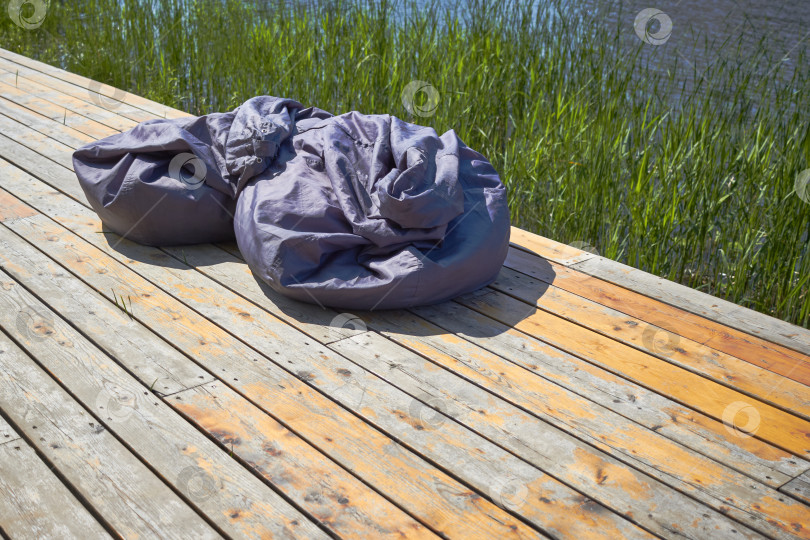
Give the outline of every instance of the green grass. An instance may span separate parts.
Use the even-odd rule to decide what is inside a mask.
[[[513,224],[565,243],[586,242],[605,256],[805,327],[810,321],[808,232],[810,228],[810,206],[794,193],[794,179],[810,165],[810,83],[806,69],[787,74],[763,43],[753,56],[733,41],[718,45],[718,59],[706,70],[690,74],[694,84],[683,88],[684,64],[665,46],[645,45],[633,35],[626,13],[619,28],[601,19],[555,11],[551,1],[539,0],[538,18],[520,2],[476,0],[470,9],[449,10],[441,18],[410,6],[378,1],[317,2],[319,8],[287,8],[274,18],[236,0],[76,0],[69,2],[52,1],[44,26],[25,31],[5,19],[0,25],[3,47],[197,114],[231,109],[252,95],[265,94],[289,97],[334,112],[390,113],[444,131],[451,128],[494,163],[508,189]],[[432,117],[412,117],[402,104],[401,91],[412,80],[426,80],[439,91],[440,101]],[[792,52],[795,65],[807,65],[806,47]],[[669,98],[679,88],[679,99]]]

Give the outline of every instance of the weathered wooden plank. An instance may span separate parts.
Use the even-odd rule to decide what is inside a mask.
[[[27,111],[50,119],[64,126],[69,127],[85,135],[95,138],[101,138],[118,132],[118,131],[90,119],[51,102],[42,99],[23,90],[10,85],[0,79],[0,95],[9,102]],[[18,115],[12,115],[15,119]]]
[[[0,416],[0,445],[20,439],[20,435],[14,430],[2,416]]]
[[[355,365],[326,350],[318,350],[316,354],[287,354],[286,363],[298,376],[310,381],[331,397],[362,416],[455,474],[467,483],[486,493],[502,478],[511,475],[521,479],[534,503],[520,510],[524,518],[552,533],[565,532],[569,535],[582,536],[585,531],[572,531],[570,524],[563,532],[548,528],[562,525],[559,521],[549,522],[553,508],[562,513],[578,513],[583,501],[581,495],[572,493],[552,480],[460,426],[450,424],[437,431],[420,430],[419,418],[414,419],[413,400],[380,380],[358,370]],[[297,331],[267,316],[245,299],[225,292],[197,274],[185,272],[170,272],[159,276],[144,268],[143,274],[153,280],[158,279],[192,308],[237,335],[247,343],[268,356],[274,352],[267,345],[266,335],[286,342],[296,342]],[[622,536],[636,536],[640,532],[624,527],[617,528],[614,521],[610,535],[623,530]],[[161,263],[166,268],[179,268],[182,264]],[[141,260],[146,254],[130,254],[130,258]],[[607,533],[609,523],[600,527],[601,533]],[[550,483],[555,489],[545,488]],[[458,467],[462,460],[466,466]]]
[[[38,103],[44,101],[68,110],[92,121],[92,125],[101,124],[116,131],[124,131],[136,126],[138,122],[131,120],[95,105],[57,91],[27,78],[6,70],[0,64],[0,81],[6,85],[13,87],[21,91],[19,104],[39,113]]]
[[[462,338],[523,368],[628,419],[772,487],[778,487],[794,476],[810,469],[810,462],[747,435],[733,436],[726,425],[596,366],[457,303],[453,302],[413,309],[415,314],[454,335],[446,338],[439,336],[425,341],[443,351],[465,350],[455,336]],[[409,324],[399,332],[416,334],[418,326]],[[623,423],[622,419],[606,417],[601,423]],[[469,357],[478,358],[481,353],[470,348]],[[629,422],[625,430],[636,429]],[[599,434],[599,427],[591,436]]]
[[[399,312],[382,312],[376,315],[360,314],[369,326],[397,342],[406,345],[445,369],[455,371],[466,379],[522,409],[594,446],[672,487],[689,494],[703,503],[770,535],[791,536],[797,511],[804,510],[770,488],[686,448],[650,430],[634,424],[573,393],[529,373],[524,369],[446,333],[433,325],[412,315]],[[469,391],[462,392],[443,371],[429,375],[434,388],[453,396],[459,406],[500,419],[508,418],[516,432],[508,435],[519,442],[522,434],[532,430],[518,429],[523,413],[507,410],[496,410],[493,398],[483,405],[464,403],[471,396]],[[395,369],[406,371],[408,378],[418,380],[423,368],[407,369],[401,358],[397,356]],[[481,418],[472,414],[463,421],[474,421]],[[401,377],[391,369],[387,377]],[[495,440],[506,440],[506,435],[502,434]],[[543,440],[550,441],[550,435],[543,435]],[[639,493],[638,489],[627,489],[631,493]],[[408,384],[408,379],[403,377],[402,384]],[[533,446],[528,441],[521,446]],[[386,351],[386,358],[394,354]]]
[[[514,246],[584,273],[626,288],[728,326],[806,354],[810,354],[810,330],[805,329],[685,286],[664,279],[609,259],[567,246],[521,229],[513,228],[511,241]]]
[[[219,538],[218,534],[99,423],[4,334],[0,334],[0,407],[45,457],[115,531],[125,537],[141,536],[167,538],[187,538],[189,534],[203,538]],[[10,332],[8,319],[25,306],[16,306],[7,293],[7,277],[3,279],[2,307],[3,327]],[[71,343],[64,343],[60,348],[68,348]]]
[[[438,325],[458,333],[468,339],[495,353],[515,361],[524,358],[523,367],[538,372],[538,363],[545,364],[542,375],[586,397],[690,448],[719,461],[772,487],[777,487],[810,466],[809,462],[742,433],[729,439],[729,428],[720,422],[684,407],[662,396],[589,364],[458,304],[446,303],[414,311]],[[206,267],[203,272],[210,276],[210,268],[217,269],[215,261],[223,257],[212,255],[201,260],[202,265],[197,265],[197,259],[192,259],[191,265]],[[238,290],[243,291],[243,281],[237,273],[230,272],[217,277],[221,283],[239,284]],[[362,329],[364,325],[354,314],[343,314],[341,322],[352,321],[352,329]],[[232,244],[219,246],[238,256],[238,246]],[[567,369],[559,369],[567,363],[572,365]],[[521,313],[514,311],[511,315],[521,317]],[[242,267],[245,273],[250,274],[248,267]]]
[[[412,310],[438,326],[449,330],[548,379],[683,445],[712,458],[769,486],[776,487],[810,467],[810,462],[747,435],[729,438],[729,428],[717,421],[562,351],[456,303],[449,303]],[[266,306],[245,284],[256,281],[247,265],[234,264],[220,254],[208,253],[212,249],[200,247],[189,255],[183,250],[173,254],[224,285],[229,285],[246,298],[264,307],[294,326],[302,322],[299,318],[290,319]],[[334,319],[333,324],[344,324],[356,334],[367,328],[365,322],[355,314],[345,313]],[[238,247],[233,243],[219,246],[239,257]],[[279,295],[268,288],[264,293],[269,297]],[[330,315],[337,313],[330,310],[320,310]]]
[[[100,426],[116,435],[168,483],[181,493],[227,535],[246,536],[257,533],[277,535],[292,534],[314,538],[326,538],[325,533],[268,486],[235,461],[148,390],[148,386],[136,380],[52,311],[0,270],[0,284],[5,292],[0,299],[0,324],[20,343],[81,403],[98,417]],[[193,491],[190,479],[196,471],[205,471],[214,487],[209,497],[201,497]],[[20,314],[31,311],[46,322],[38,326],[19,324]],[[173,519],[182,520],[184,515],[178,514]]]
[[[97,138],[85,134],[65,124],[59,123],[48,117],[40,114],[35,113],[11,101],[4,97],[0,97],[0,112],[10,118],[20,121],[24,121],[26,125],[60,142],[73,148],[76,148],[96,139]],[[1,82],[0,86],[5,86]]]
[[[398,445],[389,438],[313,389],[309,376],[297,375],[310,383],[306,385],[272,363],[257,364],[260,354],[242,344],[210,321],[171,298],[125,266],[114,262],[115,272],[110,270],[111,262],[104,252],[141,271],[162,271],[160,282],[172,275],[152,262],[140,262],[128,257],[143,249],[148,250],[136,256],[142,261],[161,261],[146,254],[154,253],[175,261],[157,249],[122,241],[114,251],[97,232],[100,224],[88,209],[86,214],[65,221],[69,226],[91,228],[84,240],[97,243],[105,252],[98,251],[54,223],[33,217],[11,222],[24,227],[16,230],[66,266],[80,278],[94,284],[97,291],[116,290],[119,294],[130,295],[135,318],[193,356],[210,371],[219,375],[227,384],[288,425],[311,444],[316,444],[334,460],[360,476],[369,484],[435,530],[450,535],[536,536],[532,530],[492,503],[470,495],[469,489],[407,450],[397,451]],[[296,348],[289,347],[270,332],[262,331],[261,340],[273,350],[268,353],[280,362],[293,364],[296,358],[316,355],[312,342],[295,340]],[[182,293],[196,294],[187,282],[194,270],[189,270],[180,278]],[[78,206],[67,198],[51,196],[37,200],[47,206],[56,200]],[[339,374],[332,373],[333,377],[346,384]],[[406,418],[399,421],[413,430]],[[22,187],[18,177],[14,179],[16,188]],[[249,322],[239,312],[233,315]]]
[[[4,49],[0,49],[0,56],[13,62],[36,70],[72,84],[87,91],[88,95],[97,94],[104,97],[102,103],[110,100],[129,104],[161,117],[175,118],[187,115],[183,112],[160,104],[137,95],[92,80],[26,57]]]
[[[516,248],[510,248],[504,265],[538,280],[547,283],[657,326],[667,328],[671,332],[798,381],[806,383],[810,379],[807,355],[762,339],[646,296]]]
[[[644,294],[651,297],[748,333],[806,354],[810,354],[810,331],[789,323],[679,284],[602,257],[594,257],[571,265],[574,269]]]
[[[7,136],[12,137],[16,134],[19,140],[24,143],[27,147],[41,150],[50,147],[54,150],[52,160],[63,167],[68,168],[72,168],[71,156],[74,149],[37,131],[32,129],[20,122],[0,113],[0,133],[6,134]],[[0,98],[0,110],[2,107],[3,98]]]
[[[79,329],[104,351],[119,362],[157,395],[170,395],[215,380],[212,375],[192,362],[169,344],[159,338],[120,309],[77,279],[26,241],[5,228],[0,228],[0,267],[17,281],[24,284],[40,298],[48,299],[49,305]],[[10,200],[17,200],[0,190],[0,208],[6,206]]]
[[[35,169],[38,178],[50,185],[54,186],[63,193],[84,205],[89,206],[87,199],[73,173],[65,167],[48,159],[20,143],[16,142],[11,136],[7,137],[0,126],[0,155],[5,163],[13,164],[15,168],[29,172]],[[26,138],[27,144],[32,144],[30,140]]]
[[[810,472],[805,472],[787,483],[779,489],[780,491],[793,496],[803,501],[808,504],[810,504]]]
[[[695,536],[733,534],[729,530],[740,526],[726,522],[722,515],[638,472],[608,455],[588,448],[575,438],[538,420],[526,411],[489,393],[461,377],[434,364],[373,332],[333,342],[329,346],[347,355],[364,367],[407,391],[420,401],[421,420],[427,429],[440,429],[450,418],[467,425],[522,457],[551,470],[563,481],[595,495],[657,534]],[[685,531],[679,517],[685,515],[700,517],[690,523],[689,530]],[[520,494],[523,487],[518,478],[511,477],[511,492]],[[642,512],[632,509],[641,502],[648,508]],[[724,508],[723,513],[735,517],[734,512]],[[763,522],[759,530],[772,528]],[[745,524],[751,527],[754,519]]]
[[[677,328],[667,328],[638,319],[508,268],[502,268],[491,288],[540,308],[544,311],[572,322],[699,375],[777,406],[807,419],[810,415],[810,387],[794,380],[710,348],[677,334]],[[806,365],[803,372],[810,383],[810,364]],[[510,301],[509,306],[516,304]],[[509,314],[501,312],[502,316]]]
[[[163,118],[163,116],[148,112],[133,106],[64,81],[14,62],[0,56],[0,66],[3,70],[14,74],[16,87],[21,78],[40,84],[64,95],[90,102],[111,113],[116,114],[127,120],[139,122],[157,118]]]
[[[723,425],[706,417],[701,418],[714,430],[710,432],[700,424],[701,417],[693,422],[692,416],[701,416],[655,394],[648,392],[651,396],[636,404],[629,405],[621,412],[632,416],[635,410],[644,411],[639,405],[645,404],[653,413],[657,413],[655,397],[669,407],[648,422],[650,427],[654,427],[659,433],[666,423],[672,424],[675,433],[682,432],[682,437],[693,442],[699,437],[693,431],[706,431],[712,435],[712,441],[701,440],[696,446],[705,451],[709,450],[718,458],[734,461],[739,468],[749,473],[753,470],[764,482],[775,487],[782,484],[793,475],[810,467],[807,462],[755,439],[741,436],[739,445],[726,440],[727,432]],[[598,390],[597,395],[603,394],[610,397],[604,401],[613,402],[616,396],[622,396],[629,401],[628,395],[636,394],[643,398],[645,390],[615,376],[611,376]],[[193,265],[206,275],[217,274],[216,269],[224,263],[217,263],[223,259],[222,255],[210,255],[205,253],[202,258],[198,257],[199,253],[196,249],[192,251],[183,250],[182,254],[178,252],[176,256]],[[219,273],[218,279],[226,283],[250,300],[256,301],[252,294],[245,294],[243,284],[246,279],[254,281],[246,265],[242,265],[242,278],[235,271]],[[470,324],[470,316],[477,316],[500,326],[496,322],[457,304],[444,304],[432,307],[437,310],[446,305],[454,305],[466,313],[445,313],[436,318],[452,320],[462,329]],[[712,470],[711,463],[708,470],[699,466],[699,470],[706,472],[705,482],[709,484],[716,481],[716,486],[725,482],[723,487],[734,486],[746,480],[739,475],[728,478],[725,473]],[[501,441],[508,437],[509,440],[520,441],[515,447],[509,449],[524,457],[528,457],[523,450],[537,446],[531,442],[520,440],[520,435],[499,433],[495,435],[481,430],[476,430],[494,440]],[[376,342],[366,346],[366,350],[385,359],[385,365],[395,363],[397,370],[404,371],[400,361],[394,362],[395,354]],[[344,340],[336,343],[338,350],[353,361],[373,370],[371,366],[382,363],[379,358],[370,361],[370,364],[364,364],[358,355],[344,347],[355,340]],[[697,474],[694,459],[690,458],[684,463],[678,462],[678,473],[697,485],[705,480],[694,480],[694,474]],[[431,379],[418,388],[429,388],[434,385],[441,388],[453,389],[453,395],[466,395],[470,392],[458,392],[457,385],[443,384]],[[402,382],[415,384],[425,367],[402,374]],[[511,418],[510,426],[515,426],[515,413],[498,410],[489,412],[490,417]],[[618,455],[623,455],[623,448],[635,441],[635,431],[623,431],[624,439]],[[558,477],[562,480],[576,487],[584,492],[589,493],[587,485],[577,483],[577,478]],[[600,417],[591,425],[596,427],[590,431],[590,435],[600,432],[603,423],[611,423],[608,419]],[[346,314],[345,321],[354,320],[354,327],[360,331],[366,326],[360,319],[351,314]],[[535,427],[528,431],[535,433],[548,445],[549,435],[543,430]],[[559,474],[552,464],[550,469],[548,462],[534,461],[534,464],[556,475]],[[574,367],[572,371],[579,372],[592,368],[592,372],[599,370],[580,360],[581,366]],[[607,499],[614,502],[622,498],[621,493],[611,493]],[[518,340],[532,340],[525,335],[515,331]],[[556,366],[562,358],[552,358],[548,362]],[[626,419],[616,416],[612,424],[622,423]],[[503,327],[493,331],[492,334],[499,334],[509,328]],[[469,410],[480,409],[480,405],[466,405]],[[423,333],[409,326],[408,331],[417,334]],[[655,455],[660,455],[665,452],[658,448]],[[556,452],[555,455],[570,454],[572,452]],[[552,397],[550,401],[557,403],[559,399]],[[621,389],[622,383],[631,389]],[[593,411],[588,410],[587,415],[593,415]],[[364,314],[367,322],[370,314]],[[671,416],[675,417],[678,423],[672,420]],[[468,423],[458,418],[454,415],[457,420]],[[681,423],[688,427],[681,428]],[[756,453],[752,454],[749,447]],[[542,390],[537,391],[542,396]]]
[[[342,538],[437,538],[430,531],[303,441],[294,433],[250,403],[220,381],[214,382],[173,395],[168,401],[201,428],[213,434],[217,440],[254,470],[275,484],[311,515]]]
[[[748,432],[778,447],[806,458],[810,452],[810,422],[674,365],[665,362],[578,325],[537,309],[520,320],[514,323],[514,310],[525,310],[527,304],[490,289],[459,297],[459,302],[514,328],[621,376],[632,380],[652,390],[719,420],[732,424],[739,430]]]
[[[275,293],[268,285],[254,276],[241,259],[237,259],[215,246],[209,244],[195,246],[191,249],[184,247],[167,247],[162,250],[181,260],[185,261],[207,276],[251,301],[320,342],[325,343],[363,332],[365,328],[358,321],[331,309],[324,309],[319,306],[296,301]]]
[[[148,388],[153,379],[164,394],[173,394],[168,403],[223,444],[229,452],[246,462],[310,515],[342,537],[396,536],[402,538],[434,536],[427,530],[382,497],[368,488],[238,395],[211,384],[212,377],[146,329],[10,231],[0,227],[0,265],[40,298],[48,298],[50,304],[83,333],[99,343]],[[214,490],[217,467],[208,465],[194,476],[201,484],[201,496],[221,496]],[[219,511],[224,515],[239,508],[238,501],[221,499],[225,505]],[[134,349],[161,362],[146,363],[140,355],[131,354]],[[0,192],[0,208],[5,204],[4,192]],[[275,450],[267,456],[261,455],[268,447]],[[184,444],[192,442],[178,433]],[[3,437],[0,425],[0,442]]]
[[[0,201],[0,223],[8,220],[19,219],[38,214],[35,210],[29,206],[23,203],[14,197],[4,196]]]
[[[510,243],[514,246],[537,254],[547,259],[555,261],[566,266],[589,259],[595,256],[594,254],[553,240],[542,236],[537,235],[516,227],[512,227],[510,234]]]
[[[0,499],[0,530],[12,538],[63,539],[111,538],[109,534],[47,466],[24,440],[18,439],[8,444],[0,443],[0,491],[3,495]],[[0,438],[4,430],[0,426]]]
[[[237,325],[242,321],[248,321],[238,326],[238,333],[242,339],[259,349],[269,336],[278,337],[284,330],[284,326],[268,326],[261,324],[266,320],[254,306],[235,296],[228,295],[199,281],[193,273],[183,272],[164,272],[172,267],[181,268],[184,264],[173,259],[166,261],[166,255],[158,253],[150,257],[147,253],[153,253],[158,250],[144,246],[132,245],[126,241],[128,264],[139,267],[139,261],[148,261],[161,262],[164,266],[146,265],[142,272],[160,271],[160,273],[149,277],[173,288],[184,301],[191,302],[191,307],[222,325],[226,324],[230,319],[230,325]],[[337,366],[320,368],[305,356],[297,359],[294,365],[300,376],[303,367],[307,378],[313,377],[328,389],[333,389],[328,395],[345,403],[345,398],[341,399],[339,392],[348,386],[339,374],[341,370],[351,373],[352,364],[345,363],[346,367]],[[376,398],[381,403],[374,408],[389,407],[389,415],[374,415],[375,422],[389,422],[382,424],[387,433],[398,430],[402,437],[409,435],[408,430],[413,430],[413,418],[402,413],[406,410],[410,411],[410,407],[407,403],[397,406],[396,394],[384,394],[384,399]],[[374,398],[380,390],[370,391],[369,387],[374,385],[363,378],[361,398],[365,398],[369,405],[361,410],[366,418],[373,410],[370,405],[374,403]],[[460,459],[456,453],[454,461],[448,464],[446,460],[453,458],[454,454],[449,450],[447,453],[429,454],[432,460],[451,468]],[[92,219],[92,214],[86,210],[87,215],[81,219],[63,214],[59,216],[60,221],[75,223],[77,227],[88,227],[87,222]],[[60,259],[66,261],[96,261],[99,256],[93,257],[75,252],[71,252]],[[464,441],[463,432],[457,433],[453,432],[446,437],[447,444],[458,453],[457,441]],[[497,461],[490,450],[490,454],[476,454],[476,458],[482,460],[480,466],[492,467]],[[496,480],[485,482],[480,479],[462,478],[479,486],[491,486]],[[434,452],[438,442],[423,443],[425,450],[417,446],[423,452]],[[468,449],[477,447],[468,443],[462,455],[468,456]],[[34,237],[36,232],[26,229],[25,233],[27,237]],[[87,269],[85,274],[95,277],[98,273]],[[659,525],[659,532],[665,534],[668,529]],[[404,417],[406,426],[402,426],[398,416]],[[514,471],[516,466],[512,465],[507,470]],[[718,525],[714,524],[706,530],[712,530]],[[417,444],[408,438],[409,445]],[[223,313],[223,305],[227,307],[227,313]],[[360,391],[353,383],[354,392]],[[65,199],[66,204],[77,205]],[[339,359],[332,358],[333,363],[337,363]],[[477,444],[478,449],[486,445]],[[287,362],[292,362],[288,354]],[[86,236],[93,236],[89,231]],[[45,236],[54,234],[49,232]]]

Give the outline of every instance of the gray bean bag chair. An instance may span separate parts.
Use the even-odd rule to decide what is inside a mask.
[[[467,147],[452,130],[439,137],[433,129],[412,124],[388,115],[368,115],[352,112],[338,116],[288,99],[260,95],[247,101],[233,111],[180,119],[146,121],[130,130],[84,146],[72,155],[76,174],[90,204],[108,228],[141,244],[163,246],[235,240],[252,271],[279,293],[306,302],[347,309],[389,309],[437,303],[492,283],[505,259],[510,227],[505,189],[492,165],[479,153]]]

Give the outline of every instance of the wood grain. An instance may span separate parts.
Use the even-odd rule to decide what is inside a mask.
[[[25,441],[17,438],[14,442],[0,443],[0,491],[3,495],[0,499],[0,528],[12,538],[63,539],[112,538],[109,534],[57,477]],[[0,438],[3,431],[0,426]]]
[[[125,537],[143,536],[165,538],[187,538],[189,534],[202,538],[217,538],[221,537],[109,432],[4,334],[0,335],[0,407],[60,473],[93,507],[115,531]],[[9,282],[2,278],[4,294],[0,294],[2,327],[9,332],[16,326],[12,320],[10,329],[7,321],[23,307],[13,303],[5,293]],[[8,444],[2,447],[7,452]]]
[[[538,307],[546,312],[575,323],[662,360],[791,412],[810,419],[810,386],[739,359],[726,353],[716,351],[700,343],[677,334],[677,328],[660,321],[646,322],[508,268],[503,268],[492,285],[494,289]],[[796,376],[810,379],[810,363],[793,361],[793,370]]]
[[[671,332],[710,347],[805,384],[810,383],[810,359],[804,354],[770,342],[662,302],[649,297],[516,248],[510,247],[505,262],[506,266],[541,281],[649,323],[653,323]]]

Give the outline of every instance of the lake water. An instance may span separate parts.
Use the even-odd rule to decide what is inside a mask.
[[[643,54],[657,64],[667,67],[676,59],[681,74],[700,73],[713,64],[736,56],[737,60],[752,61],[756,50],[766,50],[768,58],[762,58],[759,64],[760,76],[780,72],[786,79],[797,69],[809,70],[809,65],[798,66],[797,54],[801,49],[810,50],[810,1],[805,0],[680,0],[665,2],[650,0],[630,0],[598,3],[604,7],[598,11],[593,8],[597,3],[587,0],[569,0],[566,4],[593,17],[612,28],[619,23],[627,37],[626,46],[642,44]],[[650,21],[646,42],[637,33],[634,23],[645,11]],[[722,44],[726,41],[735,45],[740,39],[742,55],[735,55],[732,47]]]

